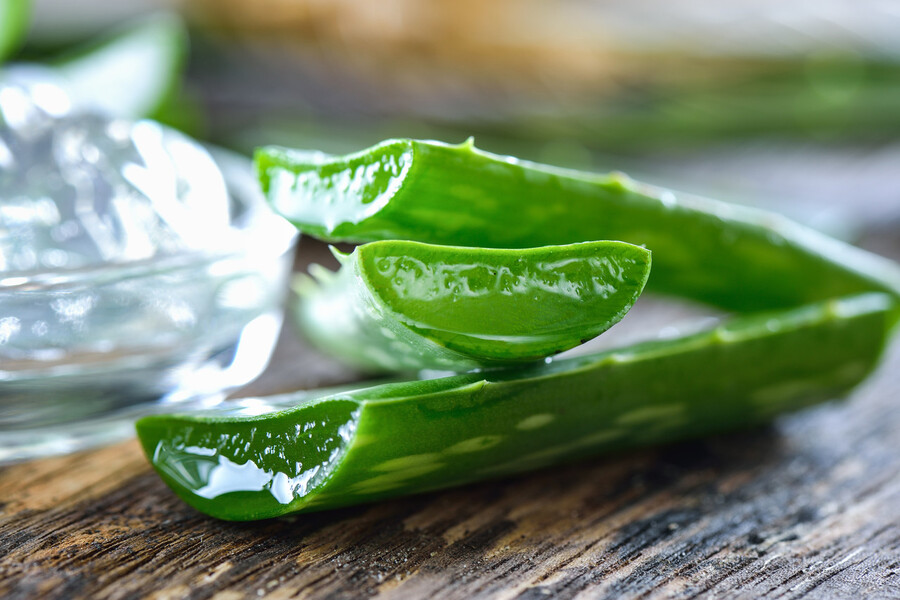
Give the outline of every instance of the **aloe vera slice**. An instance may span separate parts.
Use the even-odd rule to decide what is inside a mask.
[[[687,297],[736,311],[783,308],[866,291],[884,291],[900,297],[900,268],[890,261],[832,239],[775,214],[681,194],[638,183],[621,174],[597,175],[546,166],[478,151],[470,141],[460,145],[400,139],[387,141],[359,153],[340,157],[275,148],[260,149],[255,157],[260,181],[273,207],[310,235],[331,241],[370,241],[386,239],[406,239],[438,244],[519,248],[608,239],[643,245],[654,252],[654,268],[647,289]]]
[[[342,265],[338,273],[312,269],[319,282],[304,276],[296,287],[299,298],[294,314],[306,337],[319,347],[356,367],[371,371],[390,370],[438,369],[464,371],[481,366],[540,359],[576,346],[607,330],[624,316],[641,293],[650,271],[650,253],[644,248],[620,242],[596,242],[518,250],[440,246],[404,241],[383,241],[358,246],[349,256],[335,252]]]
[[[30,10],[30,2],[26,0],[0,0],[0,59],[6,57],[18,46],[27,28]]]
[[[250,520],[366,502],[524,471],[624,447],[655,443],[740,427],[770,419],[775,414],[841,395],[863,379],[876,365],[894,317],[895,302],[887,295],[875,292],[764,315],[741,317],[712,330],[676,340],[663,341],[530,367],[460,375],[444,378],[243,401],[243,408],[190,414],[145,417],[136,424],[142,447],[158,473],[181,498],[199,510],[221,519]]]

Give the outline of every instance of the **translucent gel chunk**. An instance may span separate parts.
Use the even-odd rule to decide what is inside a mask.
[[[66,98],[50,83],[26,86],[10,85],[0,86],[0,271],[68,270],[99,265],[143,260],[190,250],[210,250],[222,246],[229,236],[229,198],[224,178],[213,160],[202,147],[181,134],[150,121],[127,122],[92,114],[66,114]]]

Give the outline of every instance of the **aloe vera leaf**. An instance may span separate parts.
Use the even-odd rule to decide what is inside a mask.
[[[783,308],[866,291],[884,291],[900,297],[900,268],[895,263],[830,238],[776,214],[681,194],[635,182],[620,174],[598,175],[550,167],[476,150],[470,141],[459,145],[392,139],[359,153],[339,157],[274,148],[260,149],[256,156],[258,175],[272,206],[309,235],[332,241],[371,241],[385,239],[407,239],[439,244],[517,248],[609,239],[644,245],[654,253],[654,268],[647,289],[694,299],[730,310],[743,311]]]
[[[182,22],[174,15],[162,14],[146,19],[106,39],[94,43],[56,62],[53,69],[74,107],[84,110],[94,110],[129,119],[136,119],[152,116],[163,107],[178,87],[188,45],[187,32]]]
[[[307,338],[323,350],[358,368],[371,371],[433,369],[464,371],[483,366],[540,359],[574,347],[604,332],[626,314],[642,291],[650,271],[650,252],[643,248],[620,242],[596,242],[518,250],[439,246],[407,241],[382,241],[359,246],[349,255],[336,254],[342,263],[339,273],[315,269],[319,282],[304,276],[297,287],[296,320]]]
[[[247,520],[360,503],[534,469],[604,451],[695,436],[765,421],[780,413],[843,394],[872,371],[883,348],[895,303],[888,294],[870,293],[773,313],[741,317],[717,328],[680,339],[662,341],[529,367],[459,375],[446,378],[379,385],[348,391],[293,395],[245,401],[245,409],[145,417],[136,424],[142,447],[158,473],[181,498],[203,512],[222,519]]]
[[[29,20],[30,10],[30,2],[26,0],[0,0],[0,59],[6,57],[18,46],[25,34]]]

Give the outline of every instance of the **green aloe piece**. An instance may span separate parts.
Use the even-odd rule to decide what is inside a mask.
[[[648,289],[690,298],[737,311],[783,308],[866,291],[884,291],[900,297],[900,270],[895,263],[838,241],[772,213],[681,194],[639,183],[619,174],[599,175],[550,167],[476,150],[471,141],[458,145],[402,139],[387,141],[359,153],[339,157],[275,148],[260,149],[255,157],[260,181],[273,207],[306,233],[326,240],[363,242],[387,239],[406,239],[438,244],[519,248],[608,239],[644,245],[654,253],[654,266]]]
[[[30,4],[29,0],[0,0],[0,59],[5,58],[18,46],[25,34],[29,20]]]
[[[64,88],[75,106],[95,110],[130,119],[136,119],[151,116],[165,104],[178,86],[188,44],[186,28],[174,15],[162,14],[147,19],[107,39],[93,44],[58,62],[55,67]]]
[[[243,401],[242,408],[189,414],[145,417],[136,426],[144,451],[159,474],[180,497],[199,510],[222,519],[249,520],[360,503],[534,469],[604,451],[671,440],[763,422],[778,413],[841,395],[874,369],[896,316],[894,299],[886,294],[870,293],[768,314],[741,317],[712,330],[679,339],[662,341],[529,367],[459,375],[445,378]]]
[[[11,64],[0,73],[0,82],[10,82],[32,88],[41,84],[50,84],[62,90],[74,111],[95,111],[131,120],[171,114],[180,84],[180,76],[187,49],[187,33],[181,21],[175,16],[162,14],[143,20],[112,36],[95,42],[62,56],[48,65],[25,63]]]
[[[304,276],[297,287],[296,318],[307,338],[326,351],[359,368],[370,370],[440,369],[462,371],[482,366],[539,359],[574,347],[604,332],[626,314],[642,291],[650,271],[650,252],[643,248],[620,242],[595,242],[517,250],[439,246],[407,241],[382,241],[359,246],[349,256],[334,252],[342,264],[339,273],[312,269],[319,282]]]

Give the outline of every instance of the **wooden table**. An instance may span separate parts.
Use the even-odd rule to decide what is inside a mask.
[[[763,429],[612,456],[505,480],[343,510],[247,524],[216,522],[181,503],[152,472],[134,441],[86,453],[19,464],[0,470],[0,596],[7,598],[271,598],[516,598],[520,600],[546,598],[900,598],[900,343],[896,343],[878,373],[848,399],[783,418]],[[351,375],[286,335],[268,374],[254,386],[253,393],[339,382]],[[900,258],[899,237],[868,240],[884,253]],[[319,252],[307,244],[304,255]],[[642,317],[650,323],[656,310]]]

